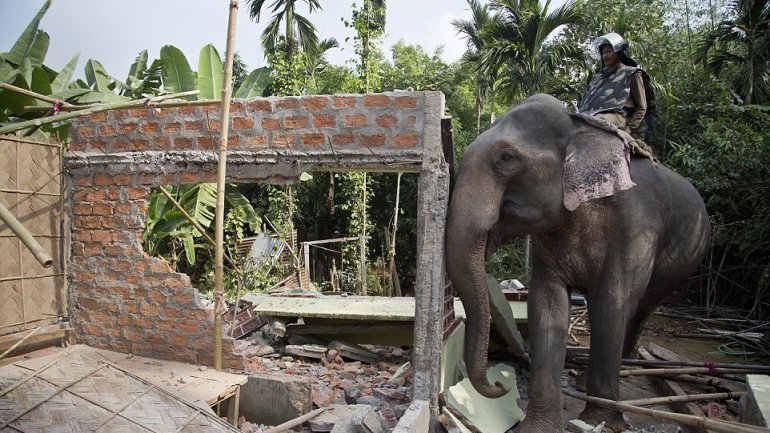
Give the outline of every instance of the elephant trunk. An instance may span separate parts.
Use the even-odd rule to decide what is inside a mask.
[[[448,275],[463,304],[466,314],[465,353],[464,357],[469,379],[476,390],[487,398],[497,398],[507,393],[511,389],[498,382],[491,384],[487,378],[489,333],[490,329],[490,308],[486,284],[485,259],[485,252],[487,240],[487,232],[477,215],[458,215],[466,211],[456,209],[463,206],[451,206],[446,231],[446,262]]]

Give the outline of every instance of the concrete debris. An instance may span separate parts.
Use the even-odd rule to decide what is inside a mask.
[[[596,426],[591,425],[579,419],[573,419],[568,422],[567,430],[572,433],[602,433],[604,426],[604,422]]]
[[[329,345],[330,350],[336,350],[342,357],[374,364],[380,361],[378,356],[360,345],[349,344],[339,341],[332,341]]]

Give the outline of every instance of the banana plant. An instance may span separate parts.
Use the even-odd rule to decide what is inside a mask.
[[[147,224],[143,236],[144,249],[149,254],[175,257],[184,252],[188,264],[192,265],[196,264],[196,250],[213,248],[203,236],[179,209],[160,192],[156,191],[153,195],[148,206]],[[165,187],[190,217],[208,232],[212,232],[216,205],[216,183],[201,183],[193,185],[186,185],[178,187],[170,186]],[[254,233],[258,232],[262,222],[247,198],[233,185],[227,185],[225,191],[225,201],[229,208],[241,208],[244,212],[249,227]]]

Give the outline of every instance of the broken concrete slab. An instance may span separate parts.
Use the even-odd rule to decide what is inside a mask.
[[[446,405],[449,409],[459,415],[473,425],[476,430],[486,433],[503,433],[523,419],[524,413],[518,406],[517,401],[519,394],[516,383],[516,372],[512,366],[502,363],[490,366],[487,375],[491,383],[499,381],[512,389],[509,393],[499,398],[493,399],[487,398],[479,394],[473,387],[467,378],[445,391]]]
[[[372,410],[371,406],[358,404],[354,405],[342,405],[337,404],[328,406],[326,411],[309,421],[310,428],[314,432],[323,433],[327,432],[342,433],[357,433],[352,423],[352,419],[357,410],[361,409],[366,410]]]
[[[312,380],[306,377],[280,374],[252,374],[245,385],[242,385],[239,412],[247,419],[254,423],[269,425],[279,425],[311,411],[312,407]]]
[[[746,376],[747,394],[741,400],[741,417],[740,421],[744,423],[764,427],[770,427],[770,375],[764,375],[748,374]]]
[[[387,433],[388,430],[381,418],[377,415],[372,407],[366,407],[366,406],[356,410],[351,419],[353,427],[354,426],[356,433]]]
[[[306,344],[302,345],[286,345],[284,348],[284,354],[294,356],[300,356],[310,358],[319,359],[323,359],[327,350],[326,346],[314,344]]]
[[[378,355],[361,346],[354,344],[350,344],[340,341],[333,341],[329,343],[328,348],[336,350],[341,357],[364,362],[371,364],[375,364],[381,360]]]
[[[498,280],[488,274],[486,280],[490,303],[490,313],[493,321],[497,326],[497,330],[501,334],[516,357],[527,362],[529,361],[529,356],[526,352],[522,336],[517,327],[516,321],[509,303],[504,295],[500,290]]]
[[[449,335],[443,345],[440,360],[440,392],[457,383],[461,378],[457,366],[462,361],[464,354],[465,323],[461,322]]]
[[[392,433],[428,433],[430,425],[431,419],[430,403],[425,400],[414,400],[399,421]]]

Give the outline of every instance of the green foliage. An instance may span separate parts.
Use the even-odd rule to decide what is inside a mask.
[[[198,73],[198,88],[200,92],[198,96],[203,99],[221,99],[222,95],[222,88],[224,77],[224,66],[221,58],[215,47],[211,44],[208,44],[200,50]]]
[[[738,107],[727,104],[719,104],[702,112],[698,124],[700,132],[677,143],[669,156],[669,161],[690,178],[705,199],[712,224],[713,238],[712,265],[718,291],[718,303],[749,307],[756,314],[768,312],[762,304],[770,302],[770,238],[766,229],[770,224],[770,153],[768,147],[770,136],[767,126],[770,122],[770,111],[767,107],[749,106]]]
[[[279,96],[303,95],[306,88],[307,82],[307,77],[305,70],[304,56],[298,52],[288,52],[280,50],[267,53],[268,60],[272,68],[271,75],[270,94]]]
[[[385,35],[386,9],[385,0],[363,0],[363,3],[359,9],[354,2],[352,8],[352,21],[344,21],[345,27],[352,27],[355,31],[354,41],[355,53],[359,58],[356,67],[362,86],[360,90],[364,93],[368,93],[380,88],[380,81],[378,64],[381,57],[378,49],[381,39]]]

